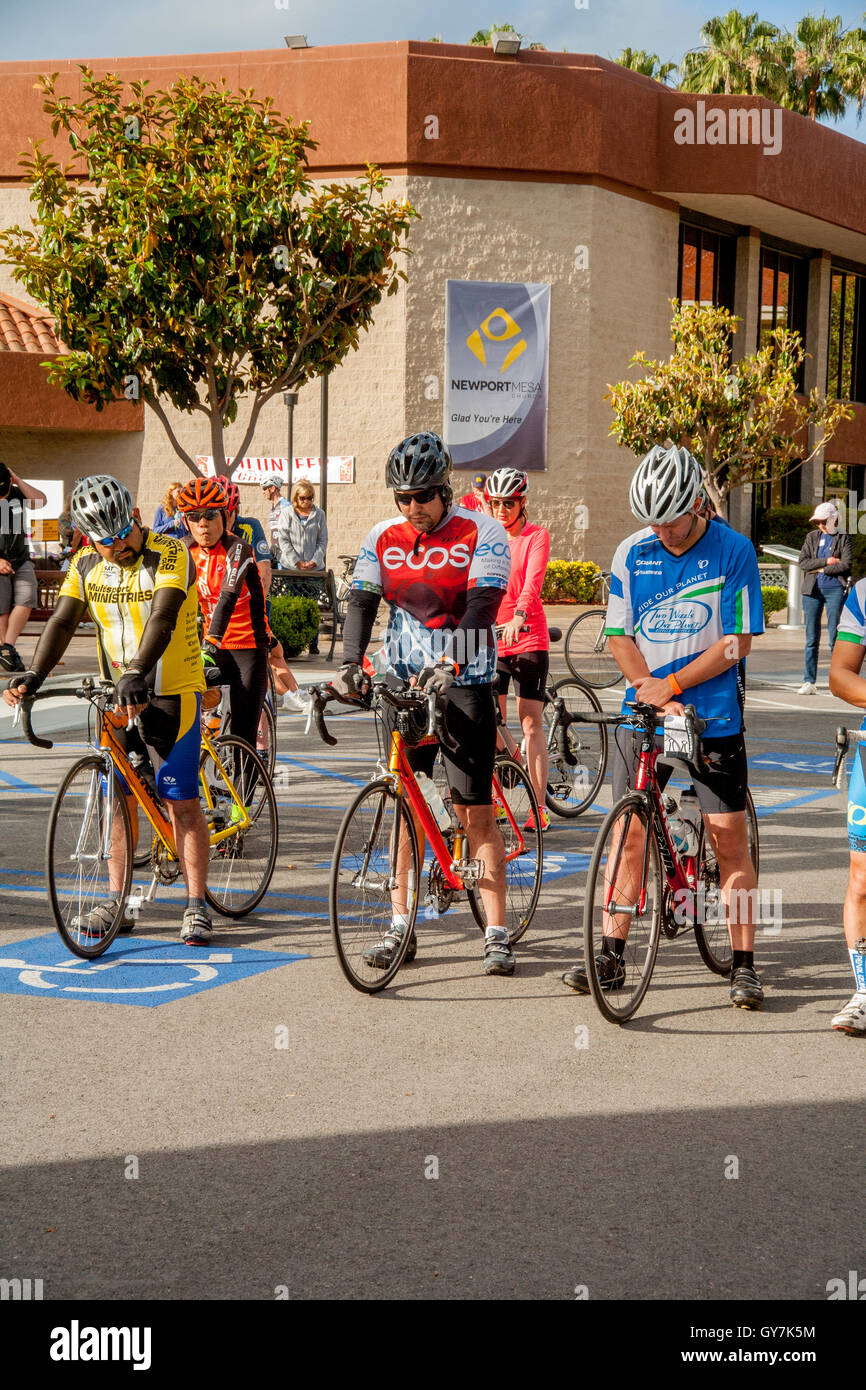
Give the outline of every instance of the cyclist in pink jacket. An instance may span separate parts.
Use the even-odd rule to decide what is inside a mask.
[[[498,612],[497,623],[502,629],[498,647],[497,669],[502,717],[506,716],[507,695],[511,679],[515,681],[518,715],[525,740],[527,766],[539,804],[543,827],[548,828],[550,817],[543,808],[548,774],[548,754],[543,719],[546,686],[549,667],[549,633],[540,596],[551,546],[548,529],[527,521],[525,505],[528,488],[528,475],[520,470],[505,467],[497,470],[487,479],[485,490],[491,513],[507,530],[511,555],[511,569],[509,583]]]

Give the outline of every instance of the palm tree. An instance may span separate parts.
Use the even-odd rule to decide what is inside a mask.
[[[769,22],[758,20],[757,13],[743,14],[734,8],[725,15],[707,20],[701,31],[703,46],[686,54],[681,69],[680,90],[716,94],[737,94],[760,95],[778,99],[784,87],[784,67],[778,44],[779,36],[777,28]]]
[[[786,90],[780,96],[781,104],[813,120],[830,117],[837,121],[844,113],[849,95],[858,99],[858,116],[866,99],[866,43],[862,29],[845,30],[840,17],[828,17],[823,13],[819,18],[809,15],[800,20],[794,31],[781,36],[780,46],[787,70]]]
[[[650,54],[643,50],[635,50],[629,47],[623,50],[615,61],[620,65],[628,69],[645,75],[661,82],[666,83],[670,74],[676,70],[678,64],[671,62],[663,63],[657,54]]]

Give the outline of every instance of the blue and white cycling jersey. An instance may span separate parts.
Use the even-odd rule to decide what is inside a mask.
[[[762,597],[756,556],[751,541],[729,527],[710,524],[700,540],[680,556],[672,555],[647,527],[633,534],[619,546],[613,560],[605,633],[633,637],[653,676],[663,678],[687,665],[726,634],[760,634],[764,630]],[[740,733],[742,720],[737,693],[737,665],[683,693],[682,701],[693,704],[698,715],[707,721],[706,736],[718,738]],[[634,699],[634,687],[627,688],[624,702]]]
[[[861,853],[866,852],[866,744],[858,743],[853,751],[853,765],[849,781],[847,814],[849,849]],[[860,579],[853,587],[846,600],[840,619],[836,640],[866,646],[866,579]],[[866,729],[866,717],[861,724],[861,730]]]

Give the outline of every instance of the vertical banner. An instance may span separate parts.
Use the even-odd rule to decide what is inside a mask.
[[[549,284],[509,284],[447,280],[446,285],[446,381],[443,434],[456,468],[473,469],[488,472],[505,465],[529,471],[546,469],[550,294]]]

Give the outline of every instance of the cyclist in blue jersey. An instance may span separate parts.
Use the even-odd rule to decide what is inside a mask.
[[[710,522],[700,514],[701,468],[686,449],[655,447],[640,463],[630,488],[631,511],[645,526],[622,542],[613,559],[606,627],[610,650],[629,684],[624,699],[656,706],[662,715],[682,713],[687,702],[707,724],[701,741],[709,771],[694,781],[705,825],[718,862],[733,954],[730,995],[733,1005],[754,1010],[763,1003],[763,989],[754,968],[754,910],[756,879],[749,852],[746,821],[747,763],[737,682],[737,664],[750,651],[752,635],[763,632],[762,598],[756,556],[750,541],[729,527]],[[634,781],[637,759],[630,731],[619,729],[613,752],[613,793],[616,801]],[[605,937],[598,970],[605,988],[618,989],[625,979],[624,941]],[[585,970],[577,967],[563,975],[563,982],[581,994],[590,991]],[[664,786],[666,770],[660,768],[659,783]]]
[[[860,742],[854,748],[854,763],[849,783],[848,806],[849,878],[843,912],[844,931],[855,980],[855,990],[849,1002],[831,1021],[832,1028],[854,1036],[866,1036],[866,744]],[[866,647],[866,578],[857,581],[846,601],[840,619],[831,661],[829,683],[833,694],[853,705],[866,709],[866,679],[860,674]],[[866,729],[865,717],[860,729]]]

